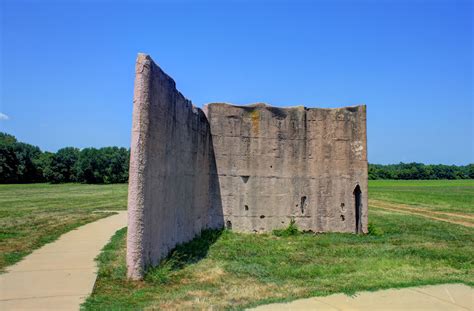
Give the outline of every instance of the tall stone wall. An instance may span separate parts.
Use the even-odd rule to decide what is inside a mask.
[[[293,218],[300,229],[316,232],[332,231],[341,232],[367,232],[367,175],[366,110],[365,106],[350,107],[335,109],[310,109],[302,107],[288,108],[277,108],[259,104],[252,106],[235,106],[217,103],[207,105],[204,110],[210,123],[219,178],[223,215],[226,225],[234,230],[246,232],[263,232],[286,227]]]
[[[175,87],[175,82],[154,63],[148,55],[139,54],[136,65],[130,168],[129,176],[127,258],[128,274],[131,279],[141,279],[145,267],[156,265],[176,245],[192,239],[204,228],[223,226],[219,218],[222,212],[211,208],[219,209],[218,186],[212,141],[209,125],[203,112],[191,104]]]
[[[158,264],[176,245],[190,240],[206,228],[220,228],[224,226],[243,232],[265,232],[286,227],[293,218],[300,229],[317,232],[333,231],[342,232],[367,232],[367,174],[366,113],[365,106],[349,107],[336,109],[276,108],[261,104],[250,106],[234,106],[226,104],[209,104],[202,110],[193,106],[176,88],[175,82],[167,75],[147,55],[141,54],[137,57],[129,179],[127,254],[128,277],[139,280],[147,267]]]

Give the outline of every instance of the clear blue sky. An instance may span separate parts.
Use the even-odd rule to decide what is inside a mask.
[[[374,163],[422,162],[427,163],[462,164],[474,162],[473,97],[473,1],[315,1],[311,2],[283,1],[158,2],[72,1],[42,1],[0,0],[1,35],[0,130],[13,134],[19,139],[52,151],[67,146],[129,146],[131,122],[134,70],[134,62],[138,52],[147,52],[177,83],[178,89],[197,106],[216,101],[244,104],[263,101],[276,106],[336,107],[364,103],[368,108],[369,162]]]

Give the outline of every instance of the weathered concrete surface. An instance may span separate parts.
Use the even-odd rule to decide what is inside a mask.
[[[219,208],[218,200],[212,200],[211,194],[219,195],[210,188],[218,188],[210,177],[210,170],[215,169],[209,124],[202,110],[193,106],[181,93],[176,90],[175,82],[156,65],[148,55],[141,54],[137,57],[131,148],[128,201],[129,223],[127,242],[127,254],[128,276],[133,279],[140,279],[146,266],[155,265],[176,245],[192,239],[204,228],[222,226],[217,217],[210,216],[223,214],[219,211],[214,212],[210,207]]]
[[[261,311],[275,311],[284,310],[288,311],[307,310],[376,310],[444,310],[474,310],[474,291],[471,287],[461,284],[445,284],[441,285],[415,287],[400,289],[391,289],[372,292],[361,292],[353,296],[349,296],[342,294],[337,294],[324,297],[318,297],[296,300],[289,303],[278,303],[261,306],[250,310]]]
[[[304,107],[278,108],[260,104],[249,106],[234,106],[227,104],[216,103],[207,105],[204,109],[210,123],[213,139],[222,199],[223,216],[226,224],[234,230],[248,232],[263,232],[278,228],[286,227],[293,217],[299,228],[316,232],[334,231],[343,232],[367,232],[367,175],[366,110],[365,106],[359,106],[334,109],[309,109]],[[361,210],[359,231],[356,227],[356,205],[354,192],[357,186],[361,189]]]
[[[97,273],[97,266],[95,259],[107,242],[116,231],[126,226],[127,214],[123,210],[117,214],[86,225],[62,235],[59,239],[35,251],[16,264],[7,268],[5,273],[0,274],[0,310],[4,311],[11,310],[79,310],[80,305],[92,292]]]
[[[367,232],[367,173],[366,112],[365,106],[348,107],[336,109],[278,108],[260,104],[249,106],[235,106],[219,103],[206,105],[203,111],[195,107],[176,89],[175,82],[167,75],[146,55],[139,54],[136,65],[136,72],[128,197],[129,225],[127,241],[128,276],[133,279],[141,278],[146,267],[156,265],[176,245],[190,240],[205,228],[226,227],[245,232],[263,232],[285,227],[294,218],[299,228],[316,232],[334,231],[339,232]]]

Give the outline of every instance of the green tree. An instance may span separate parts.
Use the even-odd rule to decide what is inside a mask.
[[[18,178],[18,182],[23,183],[41,182],[44,181],[43,176],[41,171],[37,165],[37,161],[41,155],[41,151],[39,147],[24,143],[15,143],[13,147],[16,157],[18,161],[17,172]]]
[[[42,175],[44,180],[49,182],[48,176],[50,176],[51,172],[51,163],[54,156],[54,153],[46,151],[41,153],[39,157],[34,160],[35,164],[40,171]]]
[[[17,139],[12,135],[6,133],[0,132],[0,145],[14,145],[16,142],[17,144]]]
[[[79,159],[76,166],[80,182],[91,183],[104,183],[103,174],[101,171],[101,167],[103,167],[103,159],[101,158],[101,154],[99,150],[95,148],[85,148],[80,151]]]
[[[41,169],[39,168],[37,163],[39,158],[42,153],[38,147],[17,141],[15,137],[9,134],[4,133],[0,133],[0,183],[19,183],[40,182],[44,181]]]
[[[78,181],[78,178],[76,162],[78,161],[80,152],[78,148],[71,147],[67,147],[59,150],[52,156],[49,168],[46,172],[46,176],[47,180],[53,183],[75,182]]]
[[[110,147],[106,147],[101,149],[91,148],[86,148],[81,150],[78,162],[77,163],[77,170],[80,181],[87,183],[120,183],[127,182],[128,177],[129,152],[126,148]]]
[[[18,178],[17,169],[19,164],[14,150],[14,146],[17,142],[15,137],[6,133],[0,132],[0,183],[13,183],[18,182]]]
[[[6,145],[0,143],[0,183],[14,183],[18,182],[18,173],[17,175],[18,160],[16,157],[13,146]]]
[[[127,182],[128,178],[128,174],[129,156],[128,150],[124,148],[112,147],[101,148],[100,150],[104,159],[106,159],[105,163],[104,183],[122,183]]]

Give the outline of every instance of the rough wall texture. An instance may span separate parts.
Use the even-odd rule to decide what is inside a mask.
[[[367,232],[367,178],[366,111],[365,106],[350,107],[335,109],[310,109],[302,107],[286,108],[277,108],[259,104],[251,106],[233,106],[226,104],[209,104],[204,109],[210,122],[219,177],[223,214],[226,225],[234,230],[249,232],[262,232],[287,226],[293,218],[300,229],[318,232],[331,231],[344,232]]]
[[[219,193],[210,189],[219,187],[213,183],[216,176],[209,125],[203,112],[194,106],[176,90],[175,82],[168,76],[146,55],[140,54],[137,59],[132,132],[128,203],[128,214],[127,261],[129,278],[140,279],[146,266],[155,265],[175,246],[191,239],[204,228],[222,226],[219,216],[223,213],[210,207],[219,208],[218,200],[210,197]]]
[[[127,255],[128,276],[133,279],[140,279],[146,267],[156,265],[176,245],[190,240],[205,228],[219,228],[225,226],[241,232],[263,232],[286,227],[293,218],[300,229],[318,232],[331,231],[346,232],[367,232],[367,172],[366,115],[365,106],[349,107],[336,109],[276,108],[260,104],[249,106],[234,106],[226,104],[209,104],[204,109],[206,113],[195,107],[176,90],[175,82],[168,76],[146,55],[141,54],[137,57],[129,179]]]

